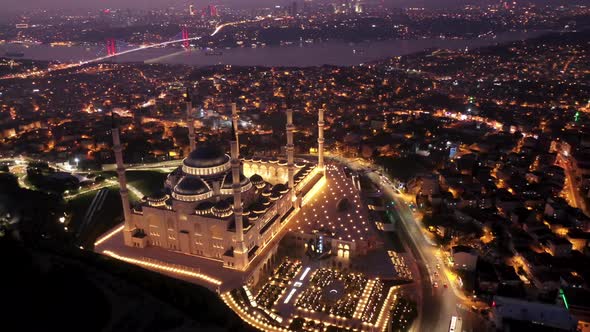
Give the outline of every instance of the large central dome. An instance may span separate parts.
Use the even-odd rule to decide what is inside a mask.
[[[223,165],[229,162],[230,158],[220,147],[207,144],[200,147],[190,153],[188,157],[184,159],[183,164],[186,166],[194,168],[207,168],[219,166]]]

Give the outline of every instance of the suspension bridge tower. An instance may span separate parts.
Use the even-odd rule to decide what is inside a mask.
[[[183,47],[187,49],[191,48],[190,47],[189,35],[188,30],[186,26],[183,26],[182,29],[182,33]]]

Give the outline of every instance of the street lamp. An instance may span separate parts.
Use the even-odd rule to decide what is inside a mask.
[[[76,157],[74,160],[76,164],[76,170],[78,168],[79,160],[80,162],[79,158]]]

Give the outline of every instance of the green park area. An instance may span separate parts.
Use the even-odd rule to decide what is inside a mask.
[[[68,223],[69,231],[77,236],[77,242],[85,247],[90,247],[95,240],[102,234],[122,222],[122,207],[119,193],[117,188],[111,187],[105,189],[104,199],[98,206],[91,219],[85,223],[86,214],[99,190],[89,192],[82,194],[67,202],[67,210],[70,218]]]
[[[162,190],[168,173],[158,171],[138,170],[127,170],[126,175],[127,183],[145,195],[152,195]],[[106,171],[100,173],[107,179],[117,180],[117,176],[115,171]],[[134,200],[140,199],[143,197],[130,197]]]
[[[94,190],[77,195],[67,201],[67,210],[69,218],[68,223],[69,231],[78,236],[78,242],[82,245],[89,246],[102,234],[122,222],[122,208],[118,185],[103,188],[107,191],[100,204],[92,216],[91,220],[85,220],[89,209],[93,201],[101,189]],[[162,190],[167,174],[155,171],[127,171],[126,173],[128,184],[136,189],[146,196]],[[112,171],[108,171],[99,173],[107,180],[117,181],[116,172]],[[132,203],[138,201],[142,198],[135,195],[133,191],[130,191],[130,199]]]

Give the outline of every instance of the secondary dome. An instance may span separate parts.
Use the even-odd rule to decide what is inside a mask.
[[[224,165],[230,161],[229,156],[219,147],[208,144],[200,147],[190,153],[188,157],[184,159],[183,164],[186,166],[194,168],[207,168]]]

